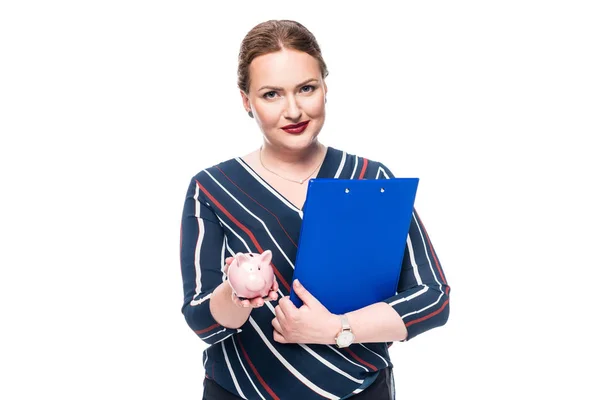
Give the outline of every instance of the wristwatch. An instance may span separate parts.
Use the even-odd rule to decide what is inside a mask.
[[[342,330],[338,334],[335,339],[336,339],[336,346],[339,348],[349,347],[353,342],[355,338],[354,334],[353,334],[348,320],[346,315],[340,315],[342,326]]]

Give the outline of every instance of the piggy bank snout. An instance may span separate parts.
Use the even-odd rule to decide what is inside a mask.
[[[267,283],[263,277],[258,274],[249,274],[246,281],[246,287],[250,290],[255,291],[259,291],[263,289]]]

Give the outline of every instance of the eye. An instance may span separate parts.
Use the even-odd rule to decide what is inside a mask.
[[[305,93],[314,91],[315,87],[316,86],[310,85],[306,85],[301,88],[301,91]],[[307,88],[311,89],[308,91],[303,90],[305,89]]]
[[[274,91],[272,91],[265,93],[263,96],[263,98],[268,99],[272,99],[275,97],[270,96],[271,94],[275,95],[278,94]]]

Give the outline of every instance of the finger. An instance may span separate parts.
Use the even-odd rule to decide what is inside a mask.
[[[256,308],[261,307],[264,305],[264,300],[260,297],[256,297],[258,298],[251,299],[250,302],[252,306]]]
[[[293,283],[293,287],[295,294],[301,299],[304,304],[310,308],[316,307],[322,305],[296,278]]]
[[[272,327],[273,325],[274,330],[280,334],[283,334],[283,331],[280,323],[278,319],[277,318],[273,318],[272,323]]]
[[[272,287],[272,291],[277,292],[279,289],[279,285],[276,279],[274,279]]]
[[[245,299],[240,301],[242,307],[246,308],[251,307],[251,304],[249,300]]]
[[[234,303],[237,307],[248,307],[248,305],[245,305],[243,301],[236,296],[234,295],[233,294],[232,299]]]
[[[279,296],[277,292],[275,291],[271,291],[269,294],[269,300],[275,301],[277,300]]]
[[[281,343],[287,343],[283,335],[282,335],[278,332],[274,330],[274,332],[273,336],[275,341]]]
[[[230,265],[232,262],[234,258],[235,257],[230,257],[232,256],[228,257],[225,259],[225,263],[228,265]]]
[[[281,326],[281,323],[286,323],[286,317],[283,312],[280,306],[278,305],[279,306],[275,307],[275,313],[276,317],[280,323]]]
[[[291,319],[298,310],[294,304],[293,304],[289,298],[289,296],[283,296],[279,301],[278,306],[286,319]]]

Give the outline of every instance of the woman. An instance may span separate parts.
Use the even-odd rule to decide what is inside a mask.
[[[191,179],[184,205],[181,235],[181,263],[184,291],[183,313],[189,326],[209,346],[202,357],[205,370],[204,399],[342,399],[392,399],[394,384],[388,346],[393,341],[405,341],[446,322],[449,312],[449,287],[419,216],[413,213],[397,295],[384,301],[341,316],[333,315],[297,282],[291,283],[308,178],[385,179],[394,175],[382,164],[319,143],[318,136],[325,120],[326,84],[327,69],[315,37],[297,21],[267,21],[252,29],[243,40],[239,56],[238,83],[244,106],[250,117],[255,118],[265,140],[259,149],[243,157],[230,159],[200,172]],[[267,301],[260,298],[241,301],[234,296],[224,274],[233,254],[239,252],[260,252],[272,250],[272,263],[277,278]],[[292,285],[305,304],[297,309],[288,298]],[[351,330],[354,338],[349,346],[340,342],[340,332]]]

